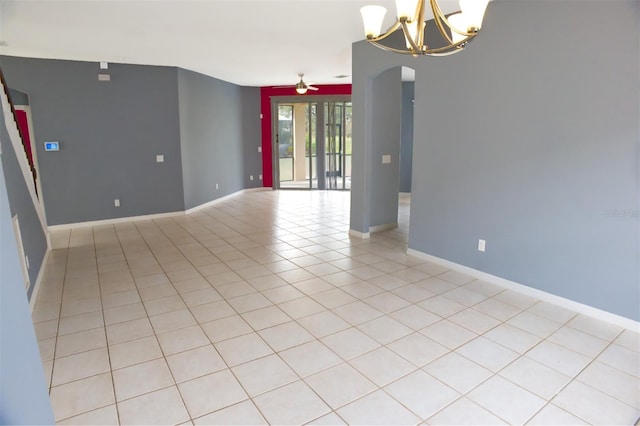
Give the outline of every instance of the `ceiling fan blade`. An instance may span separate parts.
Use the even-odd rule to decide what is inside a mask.
[[[310,90],[317,91],[320,89],[318,88],[313,86],[307,85],[307,89]]]

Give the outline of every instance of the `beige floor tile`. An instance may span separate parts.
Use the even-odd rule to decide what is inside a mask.
[[[296,319],[311,315],[325,310],[327,309],[309,297],[305,296],[296,299],[281,303],[277,306],[293,319]]]
[[[64,357],[55,359],[54,364],[52,380],[52,386],[58,386],[62,384],[81,379],[96,375],[110,371],[108,352],[106,347],[94,350],[87,351]]]
[[[322,338],[321,341],[326,345],[334,352],[342,357],[343,359],[348,360],[380,347],[380,344],[356,328],[350,328],[343,331]]]
[[[494,414],[512,424],[523,424],[543,407],[547,401],[498,376],[494,376],[467,394],[468,398],[475,402]]]
[[[516,359],[519,355],[517,352],[510,350],[481,336],[455,350],[456,352],[484,367],[494,372],[498,371]]]
[[[491,371],[454,352],[450,352],[442,357],[430,363],[422,369],[428,373],[462,394],[465,394],[489,378],[494,375]]]
[[[195,425],[266,425],[268,424],[264,418],[250,400],[247,400],[212,413],[195,419],[194,422]]]
[[[478,335],[448,320],[442,320],[426,327],[419,332],[430,338],[438,343],[451,349],[455,349],[461,346],[477,337]]]
[[[551,426],[564,425],[587,425],[588,423],[570,414],[566,411],[550,403],[544,407],[530,420],[526,423],[532,425],[547,425]]]
[[[232,368],[232,371],[248,394],[253,397],[284,385],[295,381],[299,379],[298,375],[277,355],[270,355]]]
[[[467,398],[464,397],[457,400],[427,420],[426,424],[443,425],[505,425],[509,424]]]
[[[526,357],[534,360],[542,364],[552,368],[570,377],[574,377],[590,362],[590,358],[558,345],[547,341],[544,341],[526,353]]]
[[[301,424],[305,423],[330,412],[330,408],[302,381],[298,381],[261,395],[252,399],[256,405],[264,415],[267,421],[271,424]]]
[[[142,425],[172,425],[189,420],[189,416],[176,386],[172,386],[129,399],[118,403],[118,408],[121,424]]]
[[[516,327],[512,326],[507,323],[503,323],[484,334],[485,337],[519,353],[524,353],[540,342],[541,338],[526,332]]]
[[[639,413],[638,409],[632,407],[597,390],[578,381],[573,381],[556,396],[552,401],[553,404],[576,416],[590,424],[634,424],[638,417]]]
[[[231,372],[227,369],[221,371],[186,382],[182,383],[178,385],[181,394],[188,410],[192,418],[200,417],[213,412],[222,408],[227,407],[247,399],[246,394]]]
[[[118,411],[115,404],[104,407],[76,416],[67,419],[56,423],[62,425],[76,425],[80,426],[91,425],[112,425],[119,424],[118,417]]]
[[[155,335],[146,337],[109,346],[109,351],[111,366],[112,369],[117,369],[163,357],[163,355]]]
[[[202,324],[201,325],[202,328],[212,342],[215,343],[228,339],[252,332],[251,328],[238,314],[233,316],[224,318]]]
[[[379,390],[337,410],[338,415],[342,418],[349,424],[387,425],[398,424],[417,424],[420,420],[417,416],[410,411],[384,392]]]
[[[273,353],[272,349],[263,341],[257,333],[250,333],[223,341],[215,344],[216,348],[229,366],[234,366],[266,356]]]
[[[212,345],[208,345],[166,357],[167,362],[177,383],[184,382],[199,377],[207,375],[226,368],[226,365],[218,353]]]
[[[359,325],[356,327],[381,344],[385,345],[413,333],[413,330],[399,322],[387,316],[383,316]]]
[[[187,306],[191,307],[190,308],[209,303],[213,302],[220,301],[222,298],[219,293],[212,288],[208,287],[203,289],[187,292],[189,293],[183,293],[182,297]]]
[[[294,322],[288,322],[283,324],[282,324],[259,331],[259,334],[276,353],[304,343],[314,340],[314,337],[298,324]]]
[[[143,318],[147,316],[143,303],[135,303],[104,310],[104,318],[106,326],[122,322]]]
[[[289,366],[301,377],[305,377],[312,374],[330,367],[341,363],[342,361],[338,356],[324,345],[318,341],[314,341],[283,351],[280,355]]]
[[[272,303],[260,293],[253,293],[228,299],[227,301],[237,312],[241,314],[246,312],[253,311],[258,309],[267,307],[272,305]]]
[[[416,366],[413,365],[385,347],[382,347],[351,360],[350,364],[372,381],[379,386],[384,386],[416,370]]]
[[[106,327],[107,334],[107,338],[109,345],[112,345],[153,335],[153,329],[148,318],[144,318],[115,324]]]
[[[448,353],[449,349],[441,345],[419,333],[414,333],[397,340],[387,345],[387,347],[415,365],[421,367]]]
[[[113,371],[113,378],[117,401],[121,401],[143,394],[173,385],[174,382],[165,359],[157,359]]]
[[[298,319],[298,323],[300,324],[316,338],[321,338],[326,336],[346,329],[351,327],[351,325],[330,311],[324,311],[319,313]]]
[[[60,319],[58,331],[58,335],[62,335],[74,333],[104,326],[102,310],[94,312],[70,316]],[[53,337],[52,335],[47,337]]]
[[[306,378],[305,381],[329,406],[335,409],[347,404],[377,389],[377,386],[352,367],[345,363],[336,366],[315,374]]]
[[[168,312],[163,314],[151,316],[149,318],[154,329],[157,334],[165,333],[171,331],[192,326],[197,324],[191,313],[188,309],[183,309],[176,311]]]
[[[114,404],[115,402],[113,387],[110,373],[105,373],[57,386],[51,388],[50,395],[56,421],[76,416],[102,407]]]
[[[57,358],[66,356],[89,350],[98,349],[107,345],[105,332],[104,328],[97,328],[65,335],[59,336],[56,343],[55,354]]]
[[[230,305],[225,300],[218,301],[190,307],[191,312],[196,319],[198,323],[203,323],[227,317],[235,315],[236,313]]]
[[[423,371],[418,370],[384,387],[385,391],[402,404],[423,419],[425,419],[431,416],[459,398],[461,395],[457,392]]]
[[[160,334],[157,335],[158,340],[165,356],[181,352],[198,347],[208,345],[210,342],[208,338],[198,324],[194,326],[188,327]]]

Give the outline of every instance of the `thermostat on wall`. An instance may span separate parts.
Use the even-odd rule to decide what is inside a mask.
[[[44,142],[45,150],[46,151],[59,151],[59,142],[57,141],[47,141],[49,142]]]

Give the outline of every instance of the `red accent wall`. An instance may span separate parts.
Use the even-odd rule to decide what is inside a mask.
[[[261,88],[262,140],[262,153],[263,187],[273,187],[272,152],[272,128],[271,105],[271,98],[281,96],[296,96],[295,87],[285,88],[268,86]],[[345,84],[343,85],[313,85],[320,90],[313,92],[308,92],[308,94],[313,96],[324,95],[351,95],[352,88],[351,84]],[[302,103],[307,95],[298,95]]]
[[[15,111],[17,120],[17,124],[21,135],[23,139],[25,144],[26,152],[30,165],[34,165],[33,159],[32,148],[30,138],[28,121],[27,116],[25,111],[16,109]]]

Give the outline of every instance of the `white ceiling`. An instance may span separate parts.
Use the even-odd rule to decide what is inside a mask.
[[[351,83],[351,44],[364,38],[359,8],[370,3],[381,4],[388,9],[385,25],[391,25],[395,11],[394,1],[361,0],[0,0],[0,54],[29,57],[176,66],[195,71],[244,86],[259,86],[296,84],[298,73],[304,73],[306,82],[316,84]],[[455,2],[447,0],[439,2],[447,12],[455,9]],[[349,76],[341,79],[337,75]]]

